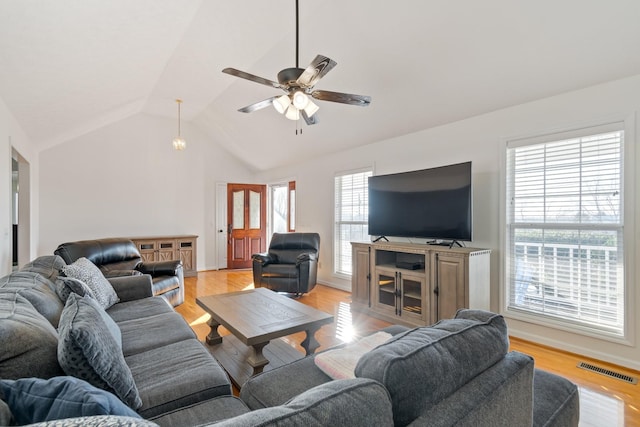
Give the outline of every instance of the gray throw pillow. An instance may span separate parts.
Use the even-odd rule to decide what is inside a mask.
[[[112,392],[133,409],[137,409],[143,405],[130,370],[125,361],[122,351],[120,330],[116,324],[91,297],[81,297],[72,293],[68,298],[60,320],[58,351],[58,360],[66,374],[80,378],[95,386]]]
[[[106,309],[119,301],[118,297],[112,286],[97,266],[86,258],[83,257],[78,259],[73,263],[62,268],[65,275],[79,280],[85,283],[92,291],[95,297],[102,307]]]
[[[77,279],[70,277],[60,276],[55,280],[56,289],[56,293],[62,302],[65,303],[72,292],[80,296],[88,296],[92,298],[96,299],[95,295],[94,295],[92,290],[83,282]]]

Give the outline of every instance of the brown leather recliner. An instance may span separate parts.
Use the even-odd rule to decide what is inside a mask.
[[[274,233],[267,253],[252,254],[253,274],[255,287],[263,287],[280,292],[292,293],[298,295],[309,292],[316,286],[320,239],[319,233]]]
[[[124,238],[106,238],[62,243],[53,253],[63,258],[66,263],[70,264],[82,257],[86,258],[98,267],[107,278],[137,274],[148,274],[152,276],[153,296],[163,296],[171,305],[176,306],[184,302],[184,279],[182,262],[178,260],[170,261],[144,262],[136,246],[131,240]]]

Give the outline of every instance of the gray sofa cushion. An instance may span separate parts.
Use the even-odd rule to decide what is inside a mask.
[[[126,361],[135,379],[143,405],[138,411],[144,418],[150,418],[175,409],[219,396],[231,394],[231,387],[228,377],[222,368],[208,352],[202,343],[195,339],[189,339],[126,357]]]
[[[534,361],[530,356],[515,352],[510,352],[500,361],[486,370],[464,385],[454,393],[422,413],[419,417],[412,422],[411,426],[448,427],[454,425],[458,427],[501,427],[532,426],[533,384],[533,371]]]
[[[0,292],[18,292],[30,302],[37,311],[41,314],[55,327],[57,327],[62,310],[63,304],[55,292],[55,285],[52,281],[38,273],[27,271],[17,271],[0,279]]]
[[[333,380],[315,365],[314,356],[309,356],[264,372],[249,379],[242,387],[240,394],[241,399],[252,409],[257,409],[281,405],[301,393],[314,387]],[[395,335],[405,332],[410,328],[398,325],[392,325],[380,330]],[[343,347],[347,344],[342,344],[331,348],[334,349]],[[295,377],[295,381],[290,380]]]
[[[50,280],[55,281],[63,267],[67,264],[65,262],[59,255],[44,255],[46,256],[41,256],[23,266],[20,271],[28,271],[38,273]]]
[[[169,303],[163,297],[150,297],[126,302],[121,302],[113,306],[106,310],[109,315],[113,318],[116,323],[125,322],[131,320],[137,320],[161,314],[174,313],[175,311]]]
[[[354,370],[357,377],[374,379],[385,385],[392,397],[395,424],[405,425],[409,423],[432,406],[453,393],[470,380],[503,358],[508,350],[509,344],[506,324],[501,316],[493,313],[475,310],[460,310],[454,319],[443,320],[432,326],[417,328],[397,336],[363,356]]]
[[[153,287],[151,275],[144,274],[142,275],[138,275],[114,277],[108,279],[115,291],[121,303],[148,298],[153,296]]]
[[[257,409],[281,405],[299,394],[316,386],[332,381],[332,379],[316,366],[313,356],[309,356],[259,374],[249,379],[242,387],[240,391],[240,398],[252,409]]]
[[[194,332],[177,312],[160,314],[139,319],[135,319],[124,321],[118,323],[123,339],[122,338],[123,345],[122,350],[125,357],[135,354],[154,349],[163,347],[169,344],[182,341],[189,339],[197,339]]]
[[[67,277],[72,277],[82,281],[90,288],[98,302],[105,309],[110,307],[119,301],[118,297],[115,291],[98,267],[86,258],[82,257],[71,264],[65,266],[62,270]]]
[[[336,380],[315,387],[295,397],[284,405],[256,410],[234,418],[215,424],[217,426],[276,426],[280,427],[317,426],[348,426],[352,427],[393,426],[393,419],[388,391],[379,383],[370,379],[355,378],[357,379]]]
[[[566,379],[542,370],[536,369],[533,379],[533,427],[561,427],[578,426],[579,418],[579,394],[577,386]]]
[[[64,374],[58,362],[57,357],[58,334],[51,324],[39,313],[34,309],[30,302],[18,293],[0,293],[0,378],[7,379],[16,379],[26,377],[35,377],[48,378]]]
[[[13,417],[11,413],[11,411],[7,403],[0,399],[0,426],[8,426],[13,424]]]
[[[149,419],[162,426],[181,427],[188,427],[214,423],[223,420],[245,414],[250,410],[242,400],[234,396],[220,396],[215,398],[203,401],[177,409],[168,413]]]
[[[59,332],[58,357],[61,366],[67,374],[81,378],[97,387],[114,392],[121,400],[134,409],[139,408],[142,404],[131,372],[125,361],[122,351],[120,331],[117,325],[92,298],[70,294],[61,317]]]

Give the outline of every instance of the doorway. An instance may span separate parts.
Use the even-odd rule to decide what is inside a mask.
[[[266,185],[252,184],[227,184],[227,216],[228,220],[227,229],[227,267],[231,269],[250,268],[252,263],[251,258],[252,254],[266,251],[266,241],[267,237],[266,226],[266,214],[267,196]]]
[[[12,230],[12,270],[16,270],[22,265],[26,264],[30,259],[30,164],[12,147],[12,173],[11,177],[12,181],[11,204]]]
[[[257,184],[231,184],[220,182],[216,184],[216,236],[215,243],[217,255],[216,264],[218,269],[251,268],[251,254],[266,251],[270,237],[275,232],[295,232],[295,217],[296,185],[295,181],[284,181],[266,186]],[[254,210],[259,206],[260,214],[252,218],[260,217],[260,238],[255,238],[258,233],[258,229],[246,230],[244,225],[249,226],[251,221],[251,204],[252,196],[254,201],[259,199],[260,203],[253,203]],[[234,209],[238,209],[238,213],[234,223]],[[251,196],[252,191],[259,194]],[[238,202],[234,205],[234,196]],[[242,220],[239,214],[242,209]]]
[[[269,228],[270,234],[279,233],[291,232],[295,231],[295,181],[290,181],[286,183],[269,184]]]

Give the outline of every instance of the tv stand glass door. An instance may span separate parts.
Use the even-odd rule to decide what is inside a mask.
[[[375,250],[374,282],[375,286],[373,302],[375,309],[388,315],[418,325],[424,324],[427,318],[428,305],[427,292],[427,279],[425,265],[426,258],[424,254],[411,254],[410,262],[407,261],[407,253],[383,250]],[[396,266],[404,264],[419,265],[423,268],[412,270]]]

